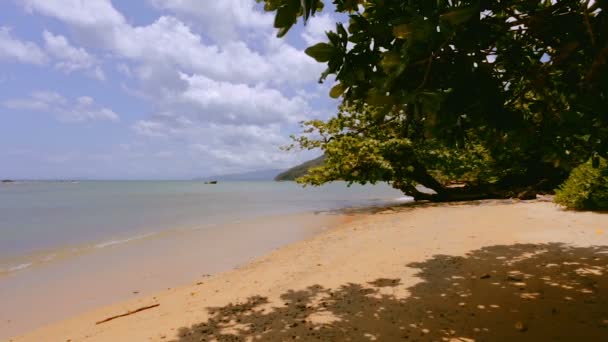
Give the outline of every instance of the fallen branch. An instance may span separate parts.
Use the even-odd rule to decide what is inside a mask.
[[[157,307],[161,304],[153,304],[155,305],[151,305],[139,308],[135,310],[129,311],[127,313],[114,316],[105,319],[97,322],[95,323],[96,325],[100,324],[119,318],[127,316],[146,310]]]

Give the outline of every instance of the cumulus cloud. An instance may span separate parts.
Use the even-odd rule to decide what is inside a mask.
[[[45,64],[48,58],[42,49],[38,45],[33,42],[22,41],[14,37],[8,27],[0,27],[0,59],[14,60],[25,63],[40,65]]]
[[[221,42],[228,40],[239,40],[243,29],[247,30],[266,32],[270,30],[272,26],[273,18],[271,14],[255,10],[256,5],[254,1],[250,0],[233,0],[211,1],[185,0],[148,0],[157,8],[170,11],[183,18],[187,19],[191,19],[194,23],[202,26],[203,30],[209,38]]]
[[[87,52],[85,49],[72,46],[66,38],[61,35],[57,35],[45,30],[43,34],[46,49],[50,55],[57,59],[55,66],[58,69],[68,73],[79,70],[84,70],[89,75],[100,80],[105,80],[105,76],[99,65],[97,58]]]
[[[136,140],[143,139],[149,148],[161,142],[166,156],[172,156],[174,167],[193,167],[191,160],[204,160],[197,167],[214,167],[216,172],[251,170],[256,168],[285,167],[299,160],[297,156],[280,151],[279,147],[289,142],[288,134],[297,129],[297,121],[316,114],[315,107],[324,106],[319,99],[309,102],[316,90],[318,77],[324,68],[287,41],[275,38],[271,14],[263,13],[252,0],[195,1],[191,0],[149,0],[163,15],[145,24],[134,25],[113,7],[110,0],[83,1],[73,0],[22,0],[26,12],[54,17],[73,29],[69,40],[64,36],[48,33],[49,41],[65,47],[66,54],[60,56],[58,51],[52,56],[62,61],[64,70],[91,70],[99,65],[89,51],[104,51],[103,56],[116,64],[112,66],[125,78],[120,88],[153,109],[146,118],[132,124]],[[91,99],[69,100],[54,106],[33,97],[4,104],[32,110],[41,106],[48,108],[63,108],[62,112],[74,113],[64,108],[96,107]],[[308,25],[302,38],[318,36],[324,32],[326,21],[318,16]],[[146,147],[140,147],[138,153],[151,153]],[[83,48],[75,47],[71,42],[79,43]]]
[[[22,41],[14,37],[8,27],[0,27],[0,59],[13,60],[27,64],[44,65],[53,59],[56,69],[69,73],[80,69],[90,76],[101,80],[105,80],[105,75],[102,70],[97,59],[82,48],[77,48],[71,45],[65,37],[61,35],[55,35],[47,31],[42,32],[45,43],[44,49],[40,47],[34,42]]]
[[[55,17],[58,19],[80,26],[99,26],[116,27],[124,24],[124,17],[112,5],[111,0],[97,0],[93,1],[71,0],[20,0],[27,12],[38,12],[45,15]]]
[[[150,25],[135,27],[127,27],[122,34],[117,35],[110,48],[116,53],[124,57],[143,64],[170,65],[179,70],[192,73],[202,74],[221,81],[244,82],[252,83],[263,82],[268,82],[276,84],[303,84],[314,80],[323,68],[302,52],[285,43],[281,43],[276,46],[271,46],[263,52],[254,51],[243,41],[227,41],[219,45],[204,43],[202,37],[194,32],[179,19],[168,16],[162,16]]]
[[[282,128],[278,123],[265,126],[236,124],[202,123],[198,125],[188,125],[178,126],[167,122],[150,120],[142,120],[134,124],[134,129],[143,135],[156,139],[160,137],[169,142],[174,138],[179,138],[184,147],[177,154],[185,154],[190,158],[198,161],[212,173],[287,167],[301,161],[301,156],[280,151],[279,147],[288,144],[289,140],[284,133]]]
[[[251,86],[241,83],[234,83],[217,81],[201,75],[188,76],[182,73],[181,78],[187,82],[187,88],[176,101],[192,107],[196,113],[203,116],[199,119],[217,122],[226,122],[263,125],[278,122],[297,122],[306,112],[310,110],[306,101],[298,96],[291,98],[286,97],[278,90],[261,85]]]
[[[8,100],[3,103],[4,107],[11,109],[51,113],[60,121],[69,122],[100,121],[119,121],[119,116],[115,112],[108,108],[97,106],[93,98],[88,96],[82,96],[70,101],[58,93],[50,91],[35,91],[29,97],[21,99],[14,99]]]
[[[315,80],[322,67],[302,52],[285,43],[280,44],[283,49],[271,49],[266,53],[254,51],[243,40],[234,40],[224,41],[220,44],[206,44],[200,35],[192,31],[190,27],[177,18],[170,16],[162,16],[152,23],[144,26],[133,26],[128,24],[123,16],[113,8],[109,0],[85,2],[70,0],[70,6],[63,1],[55,0],[26,0],[26,9],[54,17],[78,28],[78,32],[90,38],[89,42],[94,42],[118,56],[130,59],[138,63],[170,64],[186,72],[200,73],[224,81],[264,82],[301,84]],[[209,15],[223,18],[223,5],[212,6],[204,2],[197,2],[201,8],[206,7],[220,12],[208,11]],[[252,20],[260,26],[262,21]],[[291,67],[296,65],[298,69],[294,71]],[[70,10],[64,11],[64,7],[70,7]],[[234,14],[235,19],[241,17]],[[245,18],[240,21],[248,22]]]
[[[308,22],[305,29],[302,33],[302,37],[308,45],[312,45],[321,42],[327,41],[327,37],[325,32],[334,30],[336,20],[326,13],[322,13],[311,18]]]

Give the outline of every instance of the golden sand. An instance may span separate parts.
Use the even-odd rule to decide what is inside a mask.
[[[407,340],[430,341],[541,341],[555,340],[608,341],[608,233],[608,214],[566,212],[547,202],[482,201],[473,203],[400,207],[352,214],[357,218],[305,240],[283,247],[238,269],[197,280],[191,284],[97,309],[18,337],[14,341],[220,341],[259,340],[384,341]],[[94,322],[156,304],[157,306],[99,324]]]

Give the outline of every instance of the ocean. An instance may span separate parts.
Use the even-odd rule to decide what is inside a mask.
[[[339,182],[316,188],[304,188],[292,182],[221,182],[215,186],[195,181],[83,181],[79,182],[23,182],[0,184],[0,304],[0,340],[98,307],[202,280],[207,276],[235,268],[285,245],[305,239],[349,220],[355,210],[342,209],[384,205],[409,199],[386,185],[346,187],[345,183]]]
[[[0,184],[0,275],[19,271],[34,265],[46,262],[63,253],[80,253],[89,249],[97,249],[139,240],[173,230],[203,229],[212,230],[223,225],[259,217],[309,212],[328,211],[351,207],[381,205],[394,201],[404,195],[386,185],[364,186],[354,185],[348,188],[345,183],[338,182],[319,187],[304,187],[292,182],[221,182],[215,186],[198,181],[105,181],[49,182],[40,181]]]

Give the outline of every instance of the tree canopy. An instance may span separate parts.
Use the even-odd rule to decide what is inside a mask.
[[[608,154],[608,0],[502,1],[460,0],[333,0],[334,9],[349,16],[349,23],[336,23],[336,29],[327,33],[327,41],[309,47],[305,52],[328,67],[320,77],[321,82],[333,75],[336,81],[329,95],[343,100],[339,112],[329,120],[304,122],[304,133],[294,139],[298,147],[323,150],[326,157],[324,166],[312,170],[300,181],[310,184],[318,184],[337,179],[360,183],[385,181],[418,199],[443,200],[514,196],[524,196],[553,189],[564,180],[572,169],[590,159],[593,165]],[[305,21],[326,7],[321,0],[263,0],[266,10],[276,12],[275,23],[279,36],[284,36],[299,19]],[[436,192],[431,196],[420,192],[415,188],[419,183]]]

